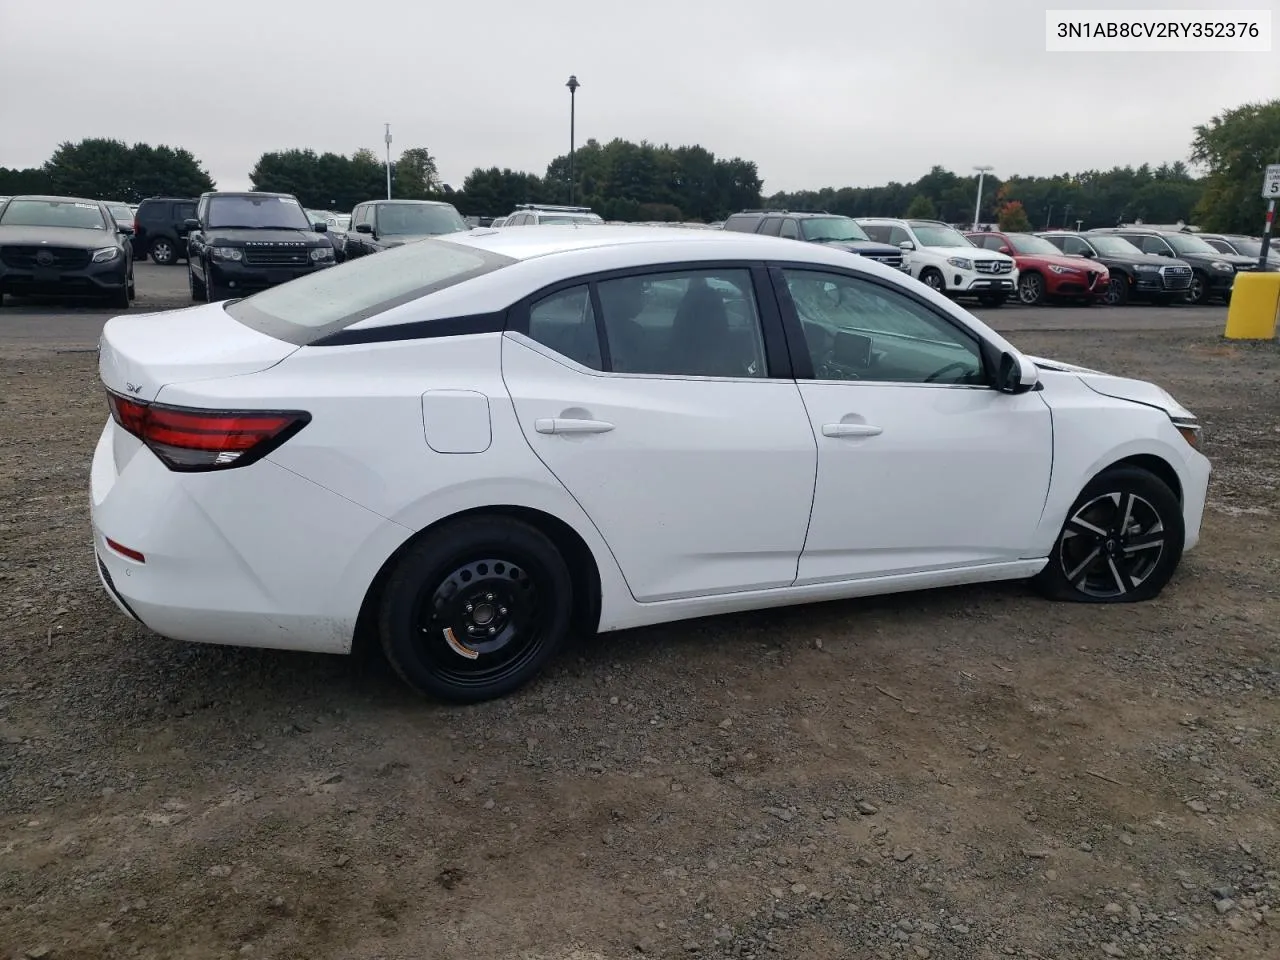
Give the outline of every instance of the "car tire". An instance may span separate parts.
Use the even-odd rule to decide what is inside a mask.
[[[134,275],[131,269],[127,283],[127,292],[128,300],[132,301],[136,300],[136,284]]]
[[[108,296],[108,301],[111,306],[116,309],[129,309],[131,302],[129,294],[127,279],[126,283],[117,290],[112,290]]]
[[[1055,541],[1046,566],[1032,581],[1034,587],[1048,598],[1072,602],[1105,603],[1144,602],[1157,596],[1173,576],[1182,556],[1185,530],[1181,505],[1169,485],[1147,470],[1123,465],[1105,470],[1086,485],[1067,513],[1067,519]],[[1130,526],[1123,528],[1126,516]]]
[[[197,280],[194,271],[188,262],[188,273],[190,293],[193,302],[205,302],[207,298],[204,282]]]
[[[152,259],[156,264],[165,266],[174,265],[177,261],[177,253],[175,245],[169,239],[162,237],[152,242],[149,252]]]
[[[211,303],[218,302],[227,298],[227,294],[217,282],[214,278],[213,274],[207,262],[204,263],[204,273],[205,279],[203,285],[205,296],[205,301]]]
[[[932,267],[926,267],[921,273],[919,278],[921,282],[939,294],[946,295],[946,290],[945,280],[940,271]]]
[[[1102,300],[1104,306],[1125,306],[1129,300],[1129,278],[1123,274],[1115,274],[1109,279],[1107,290]]]
[[[1196,305],[1204,304],[1208,298],[1208,283],[1207,276],[1202,272],[1197,270],[1193,272],[1192,283],[1185,296],[1186,302]]]
[[[1036,271],[1025,272],[1019,277],[1017,293],[1020,303],[1029,306],[1039,305],[1044,302],[1046,285],[1043,276]]]
[[[384,588],[379,613],[379,632],[383,651],[396,673],[416,692],[452,703],[476,703],[508,695],[529,682],[565,643],[572,629],[574,585],[567,563],[547,536],[528,524],[508,518],[478,516],[450,521],[416,543],[398,560]]]

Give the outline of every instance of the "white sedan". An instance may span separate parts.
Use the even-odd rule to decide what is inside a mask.
[[[1025,356],[964,309],[892,268],[815,245],[733,232],[569,225],[531,231],[482,229],[406,245],[237,300],[109,320],[100,339],[100,372],[111,411],[91,464],[92,525],[101,580],[122,611],[163,636],[188,641],[347,654],[366,627],[404,680],[419,692],[459,703],[503,696],[531,680],[569,637],[748,609],[1025,577],[1052,598],[1103,603],[1153,599],[1199,536],[1209,474],[1195,417],[1158,386]]]

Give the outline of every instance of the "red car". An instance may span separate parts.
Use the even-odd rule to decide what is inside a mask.
[[[1094,260],[1067,255],[1047,240],[1027,233],[972,232],[965,234],[976,246],[1014,256],[1019,273],[1017,295],[1020,302],[1027,305],[1038,304],[1050,299],[1069,299],[1088,304],[1104,302],[1110,279],[1108,268]]]

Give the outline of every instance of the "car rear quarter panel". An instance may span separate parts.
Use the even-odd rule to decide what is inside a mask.
[[[1054,464],[1045,509],[1034,540],[1034,556],[1045,556],[1051,549],[1074,501],[1088,481],[1110,466],[1127,458],[1144,455],[1158,457],[1174,469],[1184,490],[1196,484],[1190,461],[1194,453],[1181,437],[1164,411],[1132,402],[1103,396],[1088,388],[1076,375],[1042,370],[1045,398],[1052,412],[1054,443]]]
[[[247,376],[167,387],[162,394],[165,402],[302,409],[313,415],[310,424],[266,459],[374,512],[405,532],[397,546],[439,520],[470,510],[499,505],[522,507],[553,515],[574,529],[592,552],[601,578],[603,626],[615,604],[632,601],[607,545],[577,503],[534,454],[518,425],[501,373],[501,333],[327,347],[303,347],[273,368]],[[435,390],[487,396],[492,440],[477,453],[439,453],[428,445],[422,396]],[[391,553],[384,550],[381,556],[366,557],[351,575],[371,581]]]

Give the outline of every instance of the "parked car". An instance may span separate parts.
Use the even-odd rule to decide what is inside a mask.
[[[6,295],[27,296],[89,296],[107,299],[116,309],[128,309],[135,295],[132,248],[126,235],[122,232],[106,204],[96,200],[62,196],[23,195],[7,198],[0,206],[0,306]]]
[[[383,251],[421,238],[471,230],[471,228],[453,205],[447,202],[410,200],[376,200],[358,204],[351,214],[351,228],[346,235],[344,258],[349,259]]]
[[[899,271],[825,246],[719,231],[562,227],[462,232],[403,245],[234,302],[107,321],[98,365],[111,409],[91,464],[91,515],[100,578],[124,614],[175,640],[346,653],[365,626],[410,687],[447,700],[476,701],[508,694],[530,681],[571,636],[796,603],[1028,577],[1048,596],[1099,604],[1155,598],[1199,538],[1210,465],[1200,451],[1197,419],[1159,386],[1027,356],[966,310]]]
[[[1246,257],[1258,262],[1261,256],[1262,239],[1258,237],[1230,234],[1201,234],[1196,235],[1219,252],[1235,256]],[[1280,245],[1274,237],[1268,251],[1267,265],[1269,270],[1280,270]]]
[[[490,226],[492,228],[498,228],[503,227],[506,223],[508,217],[496,217],[491,221]]]
[[[1119,236],[1094,233],[1083,234],[1069,231],[1048,231],[1035,234],[1070,256],[1084,258],[1103,265],[1109,272],[1111,280],[1102,302],[1111,306],[1125,305],[1133,299],[1158,305],[1165,305],[1185,298],[1191,286],[1193,274],[1191,266],[1184,261],[1145,254],[1134,244]]]
[[[1017,297],[1024,305],[1035,305],[1050,300],[1071,300],[1091,304],[1105,301],[1110,282],[1110,272],[1103,264],[1092,261],[1083,264],[1080,258],[1070,258],[1047,240],[1029,233],[988,231],[964,234],[976,246],[1010,255],[1014,258],[1018,272]]]
[[[937,292],[950,296],[976,297],[983,306],[1000,306],[1017,290],[1018,272],[1014,259],[1010,256],[992,251],[980,251],[962,233],[946,223],[922,219],[854,218],[871,239],[903,249],[907,272]]]
[[[1119,228],[1093,228],[1087,234],[1116,235],[1128,240],[1145,253],[1168,259],[1177,259],[1188,264],[1192,270],[1192,280],[1185,299],[1192,304],[1202,304],[1216,298],[1229,303],[1236,272],[1256,270],[1256,260],[1220,252],[1193,233],[1180,231],[1164,231],[1143,227],[1123,227]]]
[[[333,248],[336,262],[341,263],[346,259],[346,240],[351,221],[351,214],[332,214],[326,219],[327,229],[326,234]]]
[[[903,252],[898,246],[871,240],[861,226],[850,217],[819,212],[794,212],[778,210],[742,211],[731,215],[723,223],[722,229],[825,244],[833,248],[868,257],[895,268],[906,270]]]
[[[603,224],[603,219],[588,207],[541,204],[519,204],[515,212],[507,216],[504,226],[581,224],[579,225]]]
[[[191,299],[212,302],[254,290],[264,289],[335,265],[333,249],[326,236],[327,223],[309,221],[299,201],[292,194],[265,192],[209,192],[200,195],[195,216],[186,223],[190,253],[188,273]]]
[[[186,222],[195,216],[197,200],[193,198],[153,197],[142,199],[135,214],[133,242],[138,259],[144,259],[149,255],[157,265],[173,265],[188,258]]]

